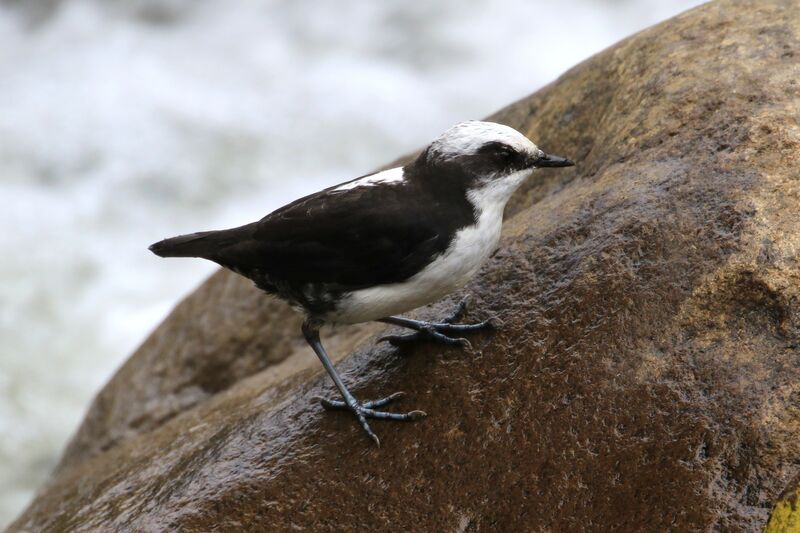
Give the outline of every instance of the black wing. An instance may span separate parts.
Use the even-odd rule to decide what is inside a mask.
[[[210,258],[243,274],[256,273],[272,280],[291,283],[324,283],[337,285],[347,290],[403,281],[418,272],[434,257],[446,249],[455,230],[474,222],[473,208],[465,198],[449,198],[445,206],[415,183],[403,182],[389,185],[355,187],[345,190],[328,189],[298,200],[274,212],[255,223],[223,232],[217,238],[227,243]]]

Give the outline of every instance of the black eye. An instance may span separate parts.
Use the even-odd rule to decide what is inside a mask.
[[[497,142],[491,142],[483,146],[480,151],[496,162],[505,164],[510,163],[516,160],[518,153],[514,148],[506,144]]]
[[[514,149],[507,146],[504,146],[498,150],[497,155],[500,158],[510,160],[514,158],[518,154]]]

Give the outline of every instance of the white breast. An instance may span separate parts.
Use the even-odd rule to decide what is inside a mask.
[[[424,269],[404,282],[377,286],[353,292],[340,303],[333,315],[326,318],[339,323],[354,323],[368,321],[404,312],[437,300],[463,285],[476,274],[478,270],[494,249],[499,238],[502,224],[502,211],[499,216],[493,213],[482,213],[477,225],[461,229],[448,249]]]
[[[405,312],[437,300],[459,288],[472,278],[495,249],[501,233],[503,212],[506,203],[511,194],[530,173],[526,171],[470,194],[469,199],[475,206],[479,214],[477,223],[460,230],[446,250],[424,269],[404,282],[377,286],[353,292],[342,300],[335,311],[325,318],[329,321],[339,323],[355,323],[369,321]]]

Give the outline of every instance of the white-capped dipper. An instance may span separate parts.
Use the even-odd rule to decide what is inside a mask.
[[[394,316],[442,298],[470,280],[494,250],[500,236],[504,207],[512,194],[538,167],[565,167],[575,164],[567,158],[546,154],[521,133],[509,127],[491,122],[469,121],[455,125],[436,139],[410,164],[360,177],[296,200],[253,223],[231,229],[194,233],[164,240],[149,246],[152,252],[163,257],[198,257],[208,259],[254,281],[259,288],[287,301],[306,315],[301,331],[341,393],[343,400],[318,399],[325,408],[351,410],[369,436],[379,445],[379,440],[368,424],[368,418],[406,421],[424,417],[425,412],[394,413],[377,410],[401,396],[400,392],[378,400],[359,402],[350,392],[337,373],[320,340],[319,331],[323,324],[351,324],[375,320],[417,331],[413,335],[385,337],[393,343],[423,337],[450,344],[468,344],[467,340],[451,335],[490,327],[492,319],[472,324],[453,324],[464,311],[463,303],[455,314],[438,324]]]

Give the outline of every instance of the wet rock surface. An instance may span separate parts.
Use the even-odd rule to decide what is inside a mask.
[[[503,330],[472,336],[473,352],[422,344],[397,349],[374,342],[381,326],[348,327],[323,337],[356,396],[366,399],[402,390],[409,394],[397,408],[426,410],[430,417],[414,424],[372,423],[384,446],[375,448],[347,413],[325,413],[308,398],[335,390],[300,337],[298,316],[230,273],[218,273],[179,306],[101,392],[53,478],[10,530],[280,531],[287,530],[568,531],[761,530],[782,494],[792,494],[800,468],[800,104],[800,12],[791,1],[715,1],[636,35],[572,69],[553,84],[491,117],[524,131],[545,149],[571,156],[579,165],[565,172],[540,171],[509,205],[501,248],[465,291],[417,313],[423,319],[444,316],[465,293],[474,295],[470,318],[503,317]]]

